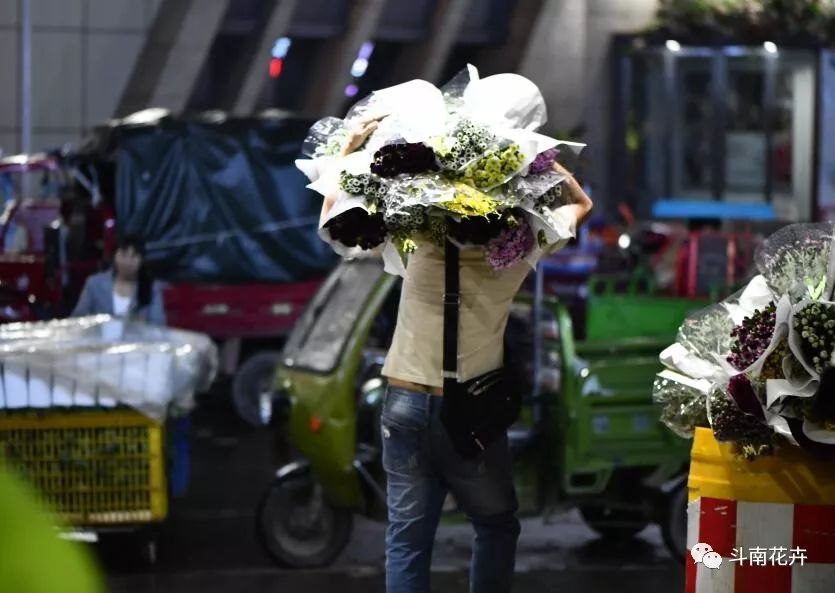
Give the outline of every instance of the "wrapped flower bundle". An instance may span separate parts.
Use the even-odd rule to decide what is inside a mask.
[[[447,237],[464,247],[480,248],[493,268],[499,270],[527,259],[531,262],[545,250],[563,244],[575,234],[570,214],[559,209],[565,205],[564,176],[553,168],[560,151],[578,155],[584,145],[558,141],[535,132],[546,122],[544,99],[534,83],[518,75],[509,73],[480,79],[477,70],[470,66],[442,88],[417,80],[374,92],[354,106],[344,119],[326,118],[314,123],[302,151],[310,158],[297,161],[297,166],[309,176],[311,188],[325,196],[335,196],[335,204],[320,229],[320,236],[343,256],[352,257],[368,251],[382,251],[388,272],[402,273],[401,257],[427,243],[442,245]],[[360,149],[345,157],[339,151],[351,129],[370,119],[379,119],[379,126]]]
[[[788,225],[765,241],[756,258],[759,272],[742,291],[689,317],[679,329],[677,341],[661,353],[661,362],[668,368],[658,375],[654,388],[654,400],[662,406],[661,421],[681,436],[692,436],[696,426],[711,427],[717,440],[736,444],[740,453],[749,459],[770,452],[776,444],[789,443],[817,453],[835,454],[835,278],[835,227],[830,223]]]

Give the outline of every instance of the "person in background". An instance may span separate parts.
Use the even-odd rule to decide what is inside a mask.
[[[144,245],[141,240],[133,237],[125,237],[120,241],[114,257],[113,269],[89,277],[71,316],[76,317],[103,314],[139,321],[164,327],[166,319],[160,285],[152,280],[144,265]]]
[[[72,316],[76,317],[105,314],[128,320],[138,321],[157,326],[165,326],[167,322],[161,288],[159,284],[152,279],[144,265],[144,243],[137,238],[128,236],[121,239],[118,244],[112,269],[92,276],[87,281]],[[167,425],[169,469],[169,485],[172,495],[181,496],[185,494],[190,470],[190,439],[191,421],[188,415],[170,417]]]

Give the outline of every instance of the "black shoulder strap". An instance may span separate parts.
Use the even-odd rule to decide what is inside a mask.
[[[459,248],[447,238],[445,246],[445,287],[443,301],[443,374],[445,391],[447,386],[457,383],[457,366],[459,311],[460,302],[459,283]]]

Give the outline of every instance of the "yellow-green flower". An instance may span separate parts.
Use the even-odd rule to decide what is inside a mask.
[[[442,207],[452,212],[467,216],[486,216],[497,211],[499,202],[489,196],[489,195],[463,183],[454,183],[455,193],[453,199],[441,203]]]
[[[398,233],[391,237],[397,250],[402,254],[411,254],[417,249],[417,245],[415,241],[405,234]]]

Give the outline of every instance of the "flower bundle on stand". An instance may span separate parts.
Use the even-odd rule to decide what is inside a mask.
[[[734,443],[739,453],[750,459],[770,452],[780,444],[798,445],[811,452],[835,453],[835,273],[834,226],[830,223],[789,225],[767,239],[757,255],[758,274],[742,291],[689,317],[680,328],[676,342],[661,353],[661,361],[667,368],[655,379],[654,398],[662,407],[662,421],[680,436],[692,436],[696,427],[710,427],[717,441]]]
[[[531,262],[543,251],[574,237],[573,217],[565,209],[564,175],[553,168],[558,155],[571,156],[578,154],[584,145],[558,141],[535,132],[546,122],[544,101],[535,84],[517,74],[504,74],[481,79],[471,66],[440,89],[424,81],[413,81],[377,91],[353,107],[345,119],[325,118],[312,126],[303,151],[309,158],[296,163],[310,177],[310,187],[325,196],[335,197],[334,206],[320,227],[320,234],[341,256],[354,257],[368,251],[382,252],[388,272],[403,273],[402,258],[424,244],[443,245],[447,237],[463,247],[481,248],[488,263],[498,271],[528,258]],[[361,122],[381,118],[377,129],[358,151],[343,157],[339,151],[350,130]]]

